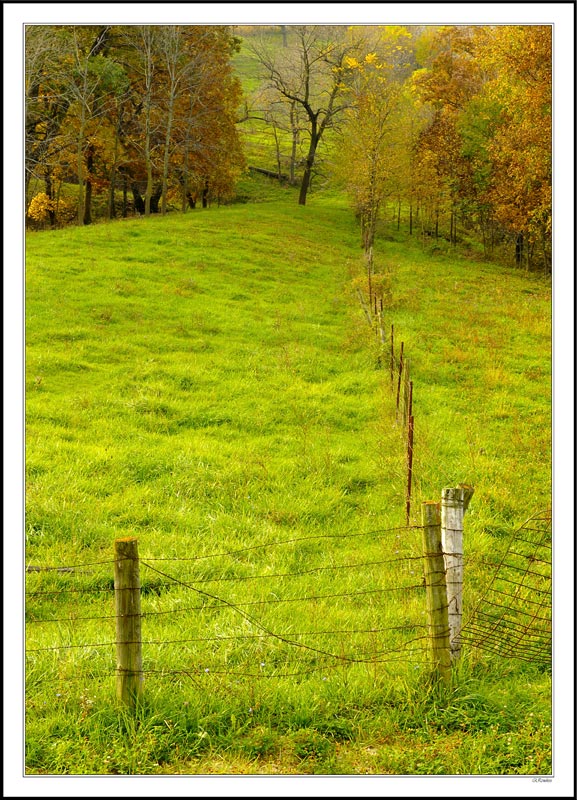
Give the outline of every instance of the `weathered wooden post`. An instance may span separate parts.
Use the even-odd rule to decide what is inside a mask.
[[[409,386],[410,364],[410,360],[405,357],[403,367],[403,379],[402,402],[402,423],[403,427],[407,427],[409,414],[408,410],[409,398]]]
[[[411,499],[412,483],[413,461],[414,433],[414,417],[410,414],[408,423],[407,442],[407,480],[406,503],[406,521],[407,527],[410,523]]]
[[[376,312],[378,328],[381,342],[384,348],[386,341],[385,332],[383,326],[383,310],[382,301],[381,299],[380,309]]]
[[[391,389],[394,389],[394,360],[395,362],[394,355],[394,326],[395,325],[391,324],[390,347],[390,369]]]
[[[451,678],[451,665],[447,597],[445,578],[445,571],[441,539],[441,522],[440,507],[438,503],[426,502],[422,504],[423,548],[425,559],[425,578],[430,637],[431,641],[433,667],[436,674],[445,685],[449,685]]]
[[[124,706],[134,708],[142,694],[143,686],[141,628],[140,584],[137,538],[128,537],[115,540],[114,548],[115,553],[114,574],[116,621],[117,689],[117,697]]]
[[[397,420],[398,418],[399,405],[400,395],[400,391],[402,379],[403,371],[403,360],[404,346],[404,342],[401,342],[400,347],[400,351],[399,360],[397,390],[396,398],[396,402]]]
[[[371,245],[368,249],[368,252],[366,252],[367,260],[368,283],[369,299],[369,307],[372,307],[372,301],[373,297],[372,288],[373,257],[373,249]]]
[[[463,568],[463,518],[474,492],[473,487],[461,484],[458,488],[443,488],[441,503],[441,521],[442,543],[446,575],[451,657],[454,663],[460,656],[461,647],[459,638],[461,629],[462,618]]]

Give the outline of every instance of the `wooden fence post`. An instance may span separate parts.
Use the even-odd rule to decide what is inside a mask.
[[[381,342],[382,345],[385,346],[386,342],[385,332],[383,326],[383,316],[382,299],[381,304],[379,310],[376,312],[378,328]]]
[[[406,521],[407,527],[410,523],[411,500],[412,482],[413,460],[414,434],[414,417],[410,414],[408,423],[407,442],[407,481],[406,504]]]
[[[140,585],[138,550],[137,538],[128,537],[115,540],[114,584],[115,592],[116,626],[117,686],[117,697],[123,705],[134,708],[142,694],[143,686],[141,628]]]
[[[399,406],[400,396],[400,391],[402,379],[403,369],[403,362],[404,342],[401,342],[400,349],[398,375],[396,401],[397,421],[398,419]]]
[[[390,347],[390,369],[391,389],[394,390],[394,360],[395,362],[394,355],[394,326],[395,325],[391,324]]]
[[[370,307],[368,307],[362,292],[358,286],[356,292],[360,302],[369,325],[372,327],[373,323],[370,310]]]
[[[448,611],[450,638],[451,658],[453,662],[458,660],[461,651],[460,636],[462,620],[463,570],[463,520],[465,512],[474,493],[473,487],[461,484],[458,488],[443,488],[441,503],[441,520],[442,542],[446,576]]]
[[[405,357],[403,367],[403,379],[402,402],[402,423],[403,427],[407,427],[409,413],[408,411],[409,393],[410,360]]]
[[[425,577],[430,636],[431,640],[433,668],[436,674],[445,685],[449,685],[451,678],[451,666],[447,598],[445,579],[445,570],[442,550],[441,535],[441,522],[440,507],[438,503],[426,502],[422,504],[423,548],[425,559]]]

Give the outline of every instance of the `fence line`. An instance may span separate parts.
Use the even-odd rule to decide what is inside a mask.
[[[332,654],[315,647],[291,640],[280,634],[275,633],[271,631],[257,619],[247,612],[242,610],[239,606],[227,600],[208,593],[174,577],[161,572],[143,561],[143,565],[164,576],[170,578],[180,585],[184,586],[197,593],[218,601],[228,606],[249,622],[253,624],[265,633],[278,640],[294,647],[298,647],[325,655],[330,655],[346,661],[355,661],[348,657]]]
[[[186,609],[123,611],[107,615],[85,615],[87,619],[114,620],[118,630],[131,619],[181,613],[192,610],[211,612],[228,608],[251,625],[253,631],[233,632],[229,635],[205,635],[182,637],[156,637],[145,640],[128,635],[118,635],[108,641],[81,643],[68,642],[48,647],[28,647],[27,653],[31,669],[40,655],[50,652],[82,652],[88,655],[97,649],[104,651],[113,646],[118,648],[167,647],[185,648],[177,660],[190,657],[187,645],[201,645],[222,644],[225,648],[251,642],[288,647],[288,651],[274,650],[274,677],[279,674],[276,664],[279,658],[287,665],[295,660],[291,653],[308,654],[308,660],[297,659],[297,669],[290,674],[311,672],[322,668],[315,663],[322,658],[345,666],[375,663],[413,662],[416,652],[422,661],[426,654],[427,628],[416,618],[401,624],[344,627],[336,626],[332,629],[291,631],[284,623],[281,630],[248,612],[248,607],[263,609],[273,604],[313,602],[349,598],[354,601],[368,597],[392,593],[403,596],[410,590],[423,591],[423,582],[408,581],[403,585],[371,587],[360,591],[315,592],[296,597],[279,597],[242,601],[235,601],[201,589],[197,584],[214,583],[222,585],[253,579],[295,580],[323,571],[348,572],[366,569],[375,570],[386,566],[415,565],[422,562],[423,556],[409,553],[388,558],[349,563],[321,565],[302,570],[243,576],[207,578],[195,577],[186,581],[155,566],[160,560],[194,563],[197,559],[163,558],[151,562],[139,558],[140,566],[163,579],[162,586],[182,586],[202,597],[204,602]],[[27,591],[28,601],[55,598],[71,591],[89,594],[95,591],[111,591],[112,587],[69,586],[56,589]],[[130,678],[136,688],[128,694],[128,700],[137,694],[147,670],[130,664],[116,670],[119,698],[123,698],[122,685]],[[71,578],[83,582],[83,574],[40,570],[28,576],[33,582],[57,579],[60,583]],[[410,525],[353,533],[349,536],[388,534],[411,529]],[[346,535],[325,535],[312,537],[294,537],[291,543],[321,539],[344,540]],[[26,624],[54,622],[76,623],[80,618],[56,616],[51,620],[28,620]],[[388,632],[393,638],[386,649],[375,647],[374,639]],[[141,585],[128,582],[121,588],[121,592],[144,591],[146,582]],[[221,675],[233,675],[226,653],[225,662],[217,666]],[[119,553],[113,563],[128,563],[131,559]],[[412,540],[403,537],[404,545],[411,545]],[[231,557],[238,553],[237,549],[229,551]],[[276,545],[280,542],[268,542],[264,546]],[[261,546],[241,549],[254,550]],[[310,669],[312,658],[314,670]]]
[[[180,586],[203,598],[201,603],[167,609],[145,609],[111,614],[28,619],[26,625],[101,620],[124,626],[137,616],[138,620],[192,612],[211,612],[228,609],[251,626],[252,630],[234,630],[212,635],[209,630],[182,637],[134,637],[130,635],[111,637],[110,641],[57,644],[52,646],[27,648],[31,670],[42,652],[84,651],[89,658],[93,650],[136,646],[149,648],[152,669],[134,666],[102,674],[116,674],[119,685],[129,677],[137,682],[145,675],[199,675],[208,668],[211,675],[234,677],[248,676],[270,678],[319,672],[327,668],[326,662],[336,662],[337,666],[392,664],[399,663],[419,665],[431,664],[446,683],[450,675],[446,658],[449,627],[445,620],[452,603],[446,594],[429,600],[429,621],[418,618],[415,604],[400,606],[406,622],[388,625],[376,622],[367,625],[291,631],[288,616],[279,628],[278,621],[273,625],[245,609],[264,609],[273,605],[322,602],[348,598],[354,601],[388,594],[402,597],[415,590],[423,597],[436,586],[445,586],[447,575],[446,556],[459,557],[463,564],[476,563],[495,571],[488,588],[458,636],[458,645],[466,643],[499,655],[543,664],[548,658],[551,632],[549,583],[550,518],[535,516],[514,533],[499,561],[462,557],[462,544],[450,554],[446,544],[431,546],[425,542],[419,555],[411,551],[417,542],[410,537],[396,538],[394,547],[410,549],[389,558],[353,563],[321,565],[302,570],[209,578],[176,575],[154,566],[160,561],[193,564],[197,558],[164,557],[138,560],[141,567],[163,579],[161,583],[126,584],[121,591],[139,590],[145,600],[153,592]],[[245,600],[226,597],[199,588],[198,584],[212,583],[230,586],[252,579],[289,581],[325,571],[348,572],[358,569],[397,567],[389,576],[392,584],[352,591],[309,593],[295,597],[270,597]],[[178,659],[193,659],[197,664],[173,665],[179,668],[155,670],[154,648],[179,647]],[[29,574],[29,581],[83,580],[83,572],[38,569]],[[80,593],[111,592],[113,587],[78,586],[45,591],[26,592],[29,599],[74,592]],[[351,537],[405,530],[426,532],[431,522],[423,519],[423,524],[351,533]],[[240,549],[244,551],[319,538],[337,540],[348,536],[325,534],[313,537],[301,537]],[[235,671],[235,665],[254,657],[263,658],[263,672]],[[417,567],[421,578],[400,586],[398,566]],[[215,662],[211,646],[223,645],[223,661]],[[379,648],[375,638],[389,633],[388,648]],[[388,611],[392,606],[371,606],[371,615]],[[272,655],[254,654],[261,645],[273,648]],[[119,554],[114,564],[132,560]],[[236,555],[239,548],[214,556]],[[286,672],[289,665],[295,663],[297,671]],[[31,687],[44,679],[31,678]],[[541,591],[541,600],[535,599],[535,591]],[[521,592],[522,602],[512,602]],[[434,623],[433,613],[442,616]],[[338,614],[346,607],[337,605]],[[247,644],[247,651],[236,648]],[[86,678],[101,675],[91,672]]]
[[[423,583],[410,586],[391,587],[363,590],[352,592],[342,592],[291,598],[284,598],[264,599],[252,601],[238,602],[237,606],[271,605],[339,598],[358,598],[362,596],[415,589],[423,589]],[[181,607],[164,611],[141,611],[141,617],[146,617],[185,613],[190,611],[211,610],[225,606],[225,602],[216,604]],[[55,618],[48,620],[27,620],[27,624],[40,624],[52,622],[73,622],[85,620],[95,620],[116,619],[116,615],[109,615],[93,617],[73,617]],[[165,584],[170,587],[175,584]]]
[[[194,561],[217,557],[231,556],[264,548],[315,540],[330,539],[344,539],[388,533],[394,533],[399,531],[421,529],[421,525],[404,525],[385,528],[380,528],[359,532],[350,531],[342,534],[320,534],[277,541],[267,542],[233,550],[188,557],[163,557],[145,556],[146,560],[153,561]],[[114,558],[95,562],[68,565],[48,566],[27,566],[26,570],[30,572],[59,571],[73,571],[79,567],[112,564],[116,563]]]
[[[143,640],[142,644],[148,646],[159,646],[169,644],[182,644],[196,642],[212,642],[276,638],[279,634],[267,633],[259,634],[238,634],[226,636],[196,637],[181,639]],[[381,633],[396,630],[412,630],[416,628],[426,629],[428,625],[420,624],[401,626],[390,626],[381,628],[323,631],[288,632],[286,636],[325,636],[369,634]],[[120,641],[114,641],[65,645],[60,645],[36,648],[27,648],[26,653],[32,653],[85,648],[93,648],[108,647],[118,645]],[[410,640],[410,642],[428,639],[424,636]],[[133,640],[127,643],[134,644],[138,640]],[[122,618],[127,617],[123,614]],[[388,650],[384,652],[392,652]]]
[[[406,522],[408,526],[410,519],[413,476],[414,441],[415,422],[413,412],[413,382],[410,378],[410,361],[407,357],[405,350],[405,343],[401,340],[398,359],[395,354],[395,333],[394,324],[390,326],[390,355],[389,362],[391,391],[396,394],[396,422],[400,422],[405,441],[407,464],[407,473],[405,499]],[[373,289],[370,282],[372,257],[371,257],[368,271],[369,285],[369,301],[368,305],[360,286],[355,289],[369,325],[380,338],[382,354],[379,358],[379,363],[384,365],[388,344],[383,321],[383,294],[378,298],[376,291],[373,296]],[[371,298],[374,298],[375,318],[371,317]],[[376,307],[378,299],[380,300],[380,310]]]

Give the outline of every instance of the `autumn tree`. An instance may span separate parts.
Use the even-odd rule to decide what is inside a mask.
[[[171,152],[173,148],[173,128],[178,102],[184,94],[189,94],[189,106],[187,110],[192,119],[193,105],[191,101],[202,75],[200,47],[190,47],[190,34],[186,26],[162,26],[159,32],[159,47],[161,67],[165,76],[164,106],[165,126],[162,179],[162,196],[161,213],[165,215],[167,208],[169,171]],[[205,31],[200,37],[209,35]]]
[[[350,70],[349,89],[350,104],[344,115],[346,119],[341,131],[340,154],[336,156],[337,167],[345,179],[345,184],[354,201],[357,215],[360,219],[363,245],[367,253],[372,248],[379,214],[384,204],[395,192],[399,195],[404,189],[409,138],[407,132],[410,100],[404,88],[407,60],[410,54],[410,33],[402,26],[386,26],[379,29],[373,40],[365,39],[365,45],[373,48],[364,57],[350,58],[348,62]]]
[[[445,26],[437,29],[433,36],[428,39],[429,53],[424,66],[412,75],[413,90],[422,102],[429,104],[432,114],[430,123],[421,134],[416,155],[422,160],[424,169],[434,170],[436,190],[433,203],[435,236],[438,236],[439,214],[446,212],[449,216],[449,239],[454,245],[457,240],[457,223],[459,214],[465,219],[470,187],[470,164],[464,156],[459,126],[461,116],[482,85],[483,78],[476,56],[475,29],[469,26]]]
[[[486,149],[490,159],[490,173],[486,195],[494,209],[495,216],[504,227],[514,233],[517,260],[530,266],[539,248],[542,267],[549,273],[551,268],[552,199],[552,33],[550,25],[503,26],[485,33],[479,46],[479,57],[489,76],[481,98],[484,108],[492,110],[494,122]]]
[[[269,86],[265,85],[251,95],[249,100],[245,101],[244,117],[241,122],[256,121],[264,123],[271,131],[274,144],[276,174],[279,180],[288,179],[289,185],[294,186],[297,182],[297,170],[300,159],[300,146],[307,129],[307,120],[300,105],[294,100],[290,100],[281,95]]]
[[[129,60],[134,67],[132,108],[136,111],[130,125],[125,127],[126,146],[133,155],[130,170],[135,201],[146,215],[148,198],[148,213],[159,208],[165,214],[171,196],[178,201],[183,210],[200,200],[206,206],[211,192],[220,198],[229,193],[244,164],[236,127],[236,113],[240,100],[240,83],[231,71],[230,58],[237,41],[226,26],[158,26],[152,34],[147,30],[127,32],[125,42]],[[146,47],[138,52],[138,37],[146,36]],[[139,197],[141,183],[146,185],[144,201]]]
[[[35,25],[26,27],[25,46],[25,198],[27,210],[31,199],[31,185],[40,179],[44,184],[44,192],[50,204],[54,200],[53,181],[53,166],[56,154],[60,146],[59,137],[61,124],[68,110],[69,100],[65,98],[57,77],[59,70],[54,68],[60,60],[61,48],[61,38],[59,30],[52,26]],[[50,212],[52,225],[55,220],[53,207]]]
[[[107,53],[110,30],[107,25],[93,32],[88,27],[72,26],[70,35],[71,51],[71,67],[66,85],[72,99],[69,111],[67,129],[74,135],[76,154],[76,177],[78,190],[77,211],[77,221],[79,225],[88,224],[92,221],[91,210],[92,194],[95,181],[95,158],[98,150],[104,151],[109,140],[112,121],[111,113],[115,108],[113,98],[124,92],[127,86],[126,77],[121,67]]]
[[[328,26],[288,26],[289,35],[286,48],[273,49],[263,42],[250,46],[261,66],[262,75],[267,87],[280,97],[302,110],[307,126],[308,147],[304,160],[304,166],[299,195],[299,204],[305,205],[320,142],[327,130],[333,127],[349,104],[346,92],[352,61],[359,45],[349,37]]]
[[[108,42],[109,26],[83,26],[30,26],[26,32],[26,108],[27,112],[26,133],[26,159],[27,189],[33,175],[43,174],[47,197],[54,201],[54,186],[65,173],[68,166],[74,170],[74,179],[77,186],[77,220],[80,225],[90,221],[91,164],[95,148],[90,136],[106,117],[106,99],[118,68],[105,54]]]
[[[92,191],[108,192],[107,206],[109,218],[115,214],[115,192],[121,182],[123,193],[123,214],[127,213],[127,190],[131,188],[135,209],[147,215],[159,209],[164,213],[175,193],[193,204],[197,192],[205,205],[211,193],[219,199],[228,195],[244,164],[236,124],[236,112],[240,102],[240,83],[233,74],[230,59],[237,41],[226,26],[37,26],[27,31],[26,136],[26,185],[28,206],[32,181],[44,180],[45,200],[35,203],[34,214],[48,213],[55,221],[55,181],[76,185],[76,216],[79,224],[90,222]]]

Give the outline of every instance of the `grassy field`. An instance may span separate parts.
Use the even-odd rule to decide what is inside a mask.
[[[242,774],[541,775],[551,772],[551,675],[548,669],[466,647],[451,690],[430,687],[426,648],[419,531],[404,529],[405,453],[377,340],[364,318],[352,288],[364,271],[355,219],[342,198],[318,193],[302,208],[290,189],[248,180],[241,190],[248,202],[193,213],[29,234],[26,247],[26,564],[38,566],[77,566],[72,572],[38,571],[27,575],[26,769],[28,774]],[[463,482],[476,486],[466,520],[467,554],[475,557],[467,603],[478,597],[509,534],[531,514],[551,504],[551,285],[537,278],[482,262],[471,252],[426,252],[419,241],[384,225],[377,245],[377,271],[387,275],[393,292],[384,316],[405,344],[414,383],[415,447],[413,523],[418,525],[420,501],[439,499],[441,488]],[[121,536],[137,536],[142,562],[145,696],[136,717],[118,709],[115,700],[113,541]],[[365,653],[367,660],[344,664],[341,657]],[[383,595],[382,589],[407,586],[411,590]],[[406,561],[389,562],[397,551]]]

